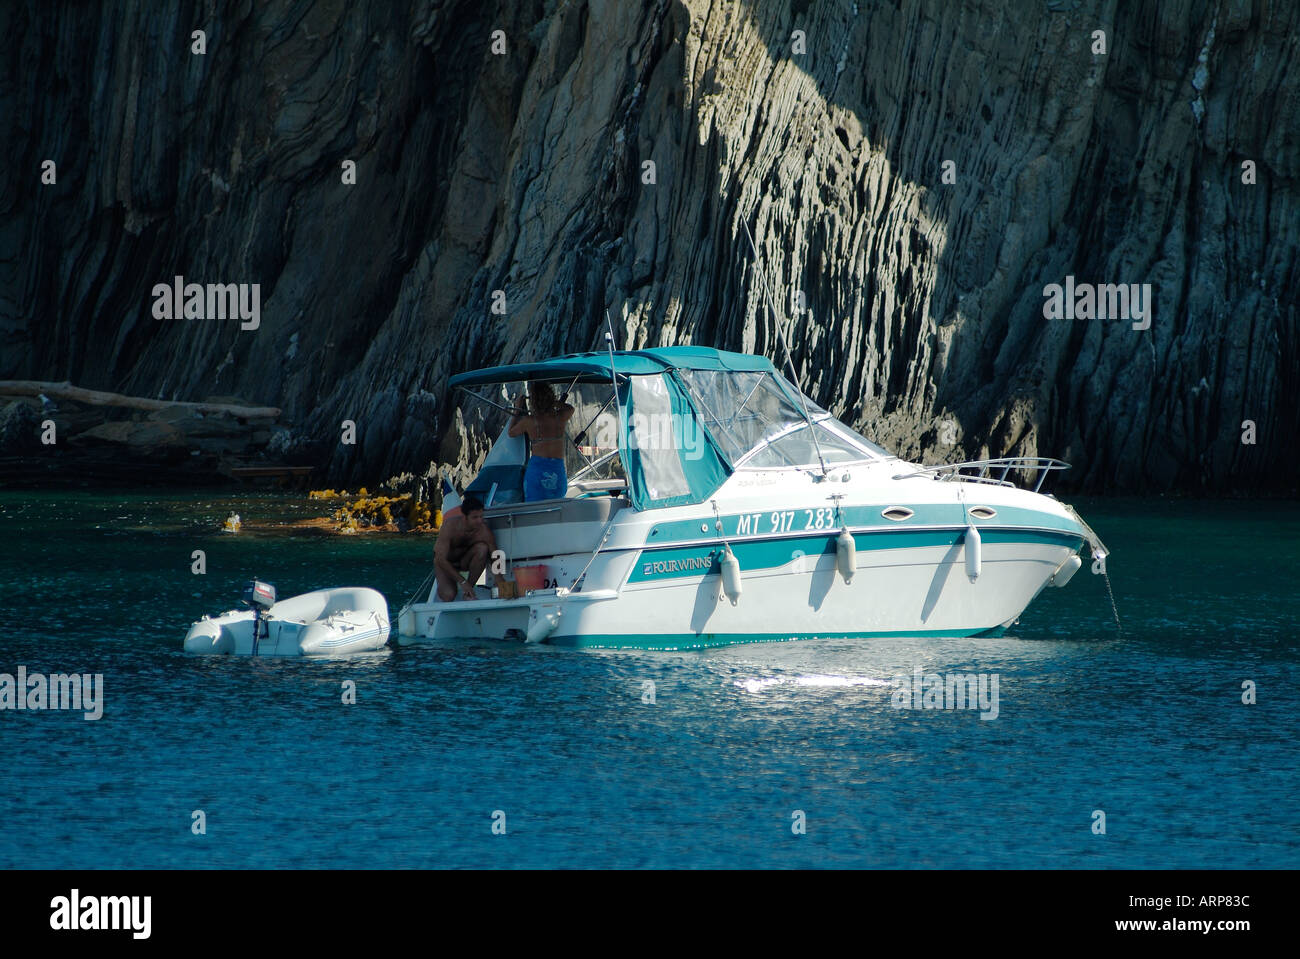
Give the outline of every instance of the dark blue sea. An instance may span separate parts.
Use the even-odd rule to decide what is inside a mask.
[[[1298,659],[1300,504],[1171,500],[1076,500],[1076,504],[1113,551],[1108,566],[1121,633],[1104,580],[1084,568],[1065,590],[1047,589],[1006,636],[996,639],[823,640],[683,653],[591,652],[488,643],[401,648],[340,662],[202,658],[183,655],[180,642],[191,620],[234,607],[240,585],[253,574],[275,583],[281,596],[335,584],[378,587],[396,611],[429,572],[432,536],[371,534],[347,537],[266,526],[324,510],[291,495],[40,493],[0,491],[0,673],[102,673],[103,718],[64,711],[0,710],[0,867],[406,867],[417,868],[628,867],[1115,868],[1300,866]],[[977,711],[894,709],[892,677],[922,671],[997,674],[999,716],[983,721]],[[251,525],[235,537],[217,532],[231,508]],[[206,551],[206,575],[191,573],[193,550]],[[344,681],[355,681],[356,704],[343,704]]]

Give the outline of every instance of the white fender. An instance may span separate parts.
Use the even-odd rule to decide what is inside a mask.
[[[971,582],[975,582],[981,573],[982,565],[981,550],[982,542],[979,532],[974,525],[969,524],[965,533],[964,547],[966,571]]]
[[[541,613],[530,625],[527,631],[526,638],[526,643],[540,643],[545,641],[555,630],[559,622],[559,613]]]
[[[854,538],[845,527],[836,539],[836,566],[846,583],[850,583],[855,571],[856,561],[856,546]]]
[[[1056,587],[1065,587],[1082,565],[1082,559],[1076,554],[1069,557],[1057,570],[1053,575],[1051,582]]]
[[[724,593],[734,606],[737,602],[742,592],[742,578],[740,565],[730,548],[729,544],[724,544],[724,554],[720,557],[721,576]]]
[[[411,637],[416,634],[416,616],[414,611],[411,607],[406,607],[399,612],[398,631],[400,636]]]

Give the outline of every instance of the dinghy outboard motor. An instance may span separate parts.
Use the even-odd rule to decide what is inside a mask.
[[[274,585],[254,579],[244,586],[241,595],[241,602],[254,612],[252,655],[257,655],[258,640],[269,633],[269,626],[263,634],[264,621],[262,617],[276,602],[276,591]]]

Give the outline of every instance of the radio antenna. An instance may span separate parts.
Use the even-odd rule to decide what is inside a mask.
[[[766,300],[773,317],[778,336],[785,353],[787,365],[791,374],[791,381],[795,387],[803,415],[807,423],[824,477],[829,472],[824,459],[813,423],[809,415],[804,397],[792,360],[788,344],[784,336],[780,314],[776,310],[756,246],[746,220],[743,216],[741,221],[754,256],[755,268],[759,275]]]

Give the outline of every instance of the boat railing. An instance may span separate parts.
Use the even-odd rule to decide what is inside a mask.
[[[1058,459],[1041,457],[1004,457],[922,467],[913,472],[896,474],[893,478],[900,479],[922,474],[931,474],[936,480],[971,482],[1014,487],[1019,485],[1007,477],[1016,474],[1027,474],[1027,478],[1037,473],[1037,479],[1033,486],[1033,492],[1039,492],[1048,474],[1053,471],[1069,469],[1070,465]]]

